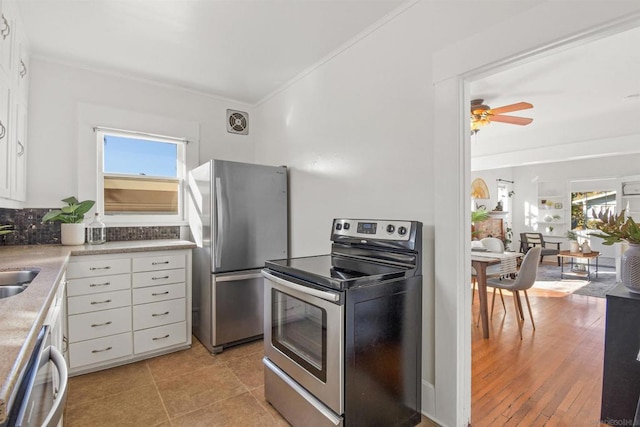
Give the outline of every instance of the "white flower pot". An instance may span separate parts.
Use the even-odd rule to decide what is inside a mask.
[[[570,241],[570,252],[572,253],[576,253],[580,252],[580,246],[577,241]]]
[[[85,240],[85,223],[62,223],[61,226],[61,241],[62,245],[80,245],[84,244]]]

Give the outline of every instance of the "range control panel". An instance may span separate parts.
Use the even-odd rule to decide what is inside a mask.
[[[404,241],[409,240],[411,233],[412,222],[408,221],[394,220],[372,220],[350,219],[335,219],[333,223],[333,228],[332,233],[335,235],[366,239],[389,240]]]

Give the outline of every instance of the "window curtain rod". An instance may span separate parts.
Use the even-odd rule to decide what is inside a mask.
[[[158,138],[182,142],[189,144],[190,142],[188,139],[162,135],[155,134],[143,132],[126,130],[114,128],[106,127],[96,126],[92,128],[94,132],[101,131],[106,131],[117,132],[127,134],[143,136],[154,138]]]
[[[514,184],[514,181],[502,179],[500,178],[496,179],[497,182],[504,182]]]

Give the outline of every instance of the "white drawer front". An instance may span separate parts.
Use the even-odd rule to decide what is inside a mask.
[[[127,289],[113,292],[106,292],[97,294],[76,296],[68,298],[68,314],[72,315],[82,313],[87,313],[96,311],[112,309],[131,305],[131,291]]]
[[[172,324],[163,326],[134,332],[134,353],[137,354],[172,346],[187,342],[186,322]]]
[[[115,309],[69,316],[68,322],[69,338],[70,342],[74,342],[97,338],[106,336],[119,334],[130,331],[132,326],[131,307],[124,307]]]
[[[72,279],[68,280],[67,291],[68,296],[74,296],[91,294],[128,289],[131,287],[131,274],[122,274],[120,275],[95,277]]]
[[[185,298],[165,301],[160,302],[133,306],[133,320],[134,330],[144,329],[173,323],[185,321],[186,315]]]
[[[130,332],[122,334],[86,341],[70,344],[69,348],[70,360],[70,366],[71,368],[103,362],[112,359],[128,356],[132,354],[132,335]]]
[[[147,257],[133,258],[133,271],[138,272],[160,270],[184,268],[186,263],[185,259],[185,255],[181,254],[179,255],[170,255]]]
[[[177,283],[166,285],[138,288],[133,289],[133,304],[140,304],[179,298],[185,298],[185,283]]]
[[[90,277],[128,273],[131,271],[131,261],[128,257],[127,259],[119,259],[101,260],[99,259],[86,261],[70,262],[67,269],[67,278],[71,278]]]
[[[185,274],[185,269],[175,269],[173,270],[167,270],[147,272],[141,272],[133,273],[133,279],[132,283],[134,288],[148,286],[164,285],[165,284],[185,282],[186,272]]]

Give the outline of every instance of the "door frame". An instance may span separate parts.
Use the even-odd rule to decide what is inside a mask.
[[[469,83],[474,80],[558,51],[640,26],[640,5],[632,2],[603,2],[546,2],[487,30],[477,36],[488,39],[503,39],[504,43],[489,50],[477,48],[476,37],[437,52],[434,56],[434,160],[434,200],[448,209],[435,209],[434,220],[435,250],[434,271],[435,300],[434,401],[424,403],[430,408],[429,415],[444,425],[467,426],[471,418],[471,290],[469,285],[470,269],[470,184],[471,180],[470,159],[470,134],[468,127]],[[514,34],[508,41],[503,38],[504,34]],[[540,22],[545,22],[544,31],[540,30]]]

